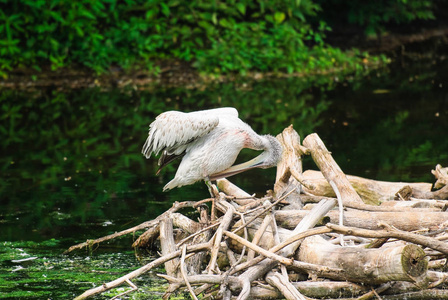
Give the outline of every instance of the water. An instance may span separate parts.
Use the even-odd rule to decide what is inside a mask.
[[[170,88],[103,90],[96,88],[66,91],[50,88],[33,91],[3,90],[0,96],[1,114],[0,122],[1,146],[0,169],[0,299],[70,299],[96,284],[111,280],[141,265],[130,247],[132,236],[103,245],[93,253],[81,251],[69,256],[61,255],[70,245],[125,229],[154,218],[171,206],[174,201],[199,200],[209,197],[205,184],[199,183],[164,193],[161,187],[174,176],[176,166],[169,166],[159,177],[155,177],[156,159],[147,160],[139,153],[147,134],[147,127],[157,114],[167,110],[193,110],[232,105],[239,110],[241,118],[250,124],[257,132],[276,134],[292,123],[302,137],[316,131],[345,173],[381,180],[435,182],[430,172],[436,164],[448,165],[448,60],[442,55],[416,55],[402,57],[386,68],[374,71],[362,80],[350,76],[270,79],[261,81],[242,81],[216,84],[198,89]],[[275,174],[273,170],[254,170],[235,176],[230,179],[248,192],[262,194],[273,185]],[[143,288],[153,286],[154,276],[140,283]],[[305,158],[304,168],[316,168],[310,158]],[[12,261],[36,256],[32,261],[21,263]],[[249,151],[244,151],[242,160],[254,154]],[[447,45],[437,45],[445,51]],[[101,265],[109,261],[113,265]]]

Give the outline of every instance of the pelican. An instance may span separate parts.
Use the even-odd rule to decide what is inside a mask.
[[[156,155],[162,153],[158,163],[160,167],[156,174],[165,166],[178,157],[183,157],[174,178],[164,186],[163,192],[174,188],[192,184],[203,179],[210,188],[210,181],[231,176],[253,168],[267,168],[276,166],[280,159],[282,151],[282,147],[278,140],[270,135],[259,135],[247,124],[238,118],[238,111],[231,107],[226,107],[186,113],[178,111],[168,111],[161,114],[149,125],[149,133],[142,150],[143,155],[149,159],[152,153]],[[264,150],[260,155],[244,163],[233,165],[239,153],[244,148],[259,150]]]

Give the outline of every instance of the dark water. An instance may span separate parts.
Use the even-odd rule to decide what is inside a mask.
[[[164,193],[161,187],[174,176],[176,166],[170,166],[159,177],[155,177],[156,159],[146,160],[140,153],[150,122],[161,112],[172,109],[189,111],[224,106],[237,107],[241,117],[258,132],[276,134],[292,123],[302,137],[317,132],[345,173],[381,180],[434,182],[430,171],[439,163],[448,167],[448,61],[445,56],[447,45],[436,45],[439,52],[435,55],[412,54],[402,57],[383,69],[371,71],[365,78],[344,76],[274,79],[253,82],[243,81],[217,84],[200,89],[166,88],[113,90],[87,89],[61,92],[54,87],[31,92],[3,90],[0,96],[1,113],[0,122],[1,152],[0,169],[0,299],[69,299],[95,284],[111,280],[141,264],[130,248],[132,236],[104,245],[92,254],[82,252],[68,257],[59,255],[72,244],[125,229],[155,217],[167,209],[174,201],[199,200],[209,196],[205,185],[201,183]],[[271,188],[275,178],[275,170],[252,170],[230,179],[250,193],[261,193]],[[101,273],[92,272],[104,260],[116,263],[118,270]],[[15,263],[11,261],[34,256],[38,258],[28,263]],[[305,168],[315,168],[310,158],[305,158]],[[89,274],[81,279],[78,274]],[[104,266],[104,270],[110,270],[111,266]],[[243,156],[253,155],[247,151]]]

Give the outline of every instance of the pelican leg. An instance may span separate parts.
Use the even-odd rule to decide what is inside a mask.
[[[211,196],[211,198],[215,198],[218,197],[219,193],[219,191],[217,187],[210,181],[208,177],[204,179],[204,181],[208,188],[209,192]]]
[[[210,218],[213,222],[216,218],[216,207],[215,202],[218,196],[219,196],[219,192],[216,186],[217,185],[212,184],[208,177],[204,179],[205,183],[207,186],[212,199],[213,199],[212,202],[211,214]]]

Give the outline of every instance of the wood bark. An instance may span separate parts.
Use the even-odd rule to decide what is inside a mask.
[[[173,224],[172,219],[166,218],[161,220],[160,225],[160,240],[162,255],[166,255],[173,252],[177,251],[174,240],[173,228]],[[166,271],[169,276],[177,277],[178,270],[179,264],[179,259],[175,258],[175,259],[165,262],[165,267]]]
[[[445,228],[448,226],[448,216],[447,212],[424,212],[420,211],[412,212],[376,212],[356,210],[348,210],[344,212],[344,223],[346,226],[350,226],[368,229],[381,229],[381,223],[385,223],[402,230],[410,231],[427,229],[432,230],[437,230]],[[301,220],[305,216],[307,212],[302,210],[295,210],[293,211],[277,211],[275,215],[276,219],[280,226],[287,228],[294,228]],[[339,213],[333,210],[326,215],[331,223],[338,223],[339,217]]]
[[[378,205],[385,201],[394,200],[396,193],[405,186],[409,186],[413,189],[430,192],[431,190],[432,184],[428,183],[418,183],[396,182],[390,182],[373,180],[351,175],[347,175],[347,178],[351,185],[361,198],[365,204]],[[336,196],[333,190],[324,176],[321,171],[308,170],[303,173],[304,178],[313,184],[315,188],[312,190],[304,188],[306,192],[319,196],[332,197]]]
[[[434,211],[442,211],[445,209],[448,202],[439,200],[423,199],[413,199],[415,200],[401,201],[388,201],[381,203],[381,207],[391,207],[405,211],[408,209],[416,211],[421,208],[426,209],[431,209]]]
[[[240,300],[248,299],[250,292],[251,282],[256,279],[270,271],[273,267],[277,265],[277,261],[270,259],[266,259],[257,265],[250,268],[242,274],[240,277],[243,283],[243,288],[237,299]],[[302,220],[295,228],[290,236],[296,235],[310,228],[314,227],[318,220],[324,215],[333,207],[334,207],[335,203],[330,201],[322,201],[320,206],[317,207],[310,211],[307,217]],[[298,241],[281,250],[281,255],[286,257],[292,255],[299,245],[301,241]]]
[[[396,295],[386,295],[382,296],[382,300],[400,300],[404,299],[409,300],[435,300],[433,299],[441,300],[448,299],[448,290],[443,290],[437,289],[439,290],[430,289],[432,290],[425,290],[414,292],[404,293]]]
[[[249,201],[253,201],[253,197],[249,194],[235,185],[225,178],[217,180],[217,183],[218,189],[228,195],[232,195],[235,198],[240,201],[244,200]],[[243,204],[238,203],[241,205],[245,205],[247,203],[241,203]]]
[[[307,136],[304,141],[306,148],[300,145],[300,138],[291,126],[277,136],[284,149],[273,191],[262,198],[256,198],[225,179],[217,181],[221,193],[216,192],[214,197],[195,202],[174,203],[173,207],[157,218],[117,234],[77,245],[73,249],[143,229],[148,229],[134,246],[144,246],[160,234],[162,256],[149,264],[113,281],[88,290],[76,299],[83,299],[125,284],[132,288],[114,298],[135,291],[138,287],[130,280],[165,262],[166,274],[159,275],[170,283],[163,298],[167,299],[175,292],[189,292],[193,300],[199,297],[223,299],[267,299],[289,299],[357,297],[361,299],[380,298],[387,299],[444,297],[448,295],[442,288],[448,280],[448,273],[444,271],[448,249],[446,201],[414,199],[417,184],[410,188],[411,201],[389,201],[401,183],[388,183],[344,175],[316,133]],[[303,154],[310,154],[320,170],[314,185],[302,175],[301,159]],[[437,195],[441,195],[446,187],[447,170],[437,166],[433,172],[438,180],[439,190]],[[184,207],[199,209],[199,223],[175,211]],[[175,244],[174,231],[181,231],[187,236]],[[367,198],[385,202],[380,206],[365,204]],[[333,209],[337,202],[344,205],[344,215]],[[300,194],[301,186],[320,196]],[[324,196],[331,187],[338,200]],[[292,203],[298,205],[299,209],[279,210]],[[431,268],[437,268],[438,272],[428,271],[427,257],[431,260]],[[341,220],[351,227],[332,224]],[[212,202],[211,212],[203,205]],[[406,190],[397,196],[404,200]],[[427,195],[435,196],[434,192],[430,191]],[[302,207],[304,202],[314,202]],[[317,223],[325,226],[314,228]],[[308,275],[313,281],[305,281]],[[323,278],[334,280],[322,282]]]
[[[439,240],[434,238],[413,233],[398,230],[389,226],[385,226],[387,230],[369,230],[352,227],[343,226],[329,223],[330,224],[325,225],[330,228],[334,231],[339,233],[374,238],[396,238],[400,240],[409,242],[427,247],[440,252],[448,256],[448,243]]]
[[[258,233],[261,235],[258,239],[257,244],[264,249],[269,249],[275,246],[274,237],[274,233],[271,227],[267,226],[263,233]],[[259,217],[250,224],[246,226],[248,234],[248,240],[251,241],[253,240],[257,233],[259,228],[262,226],[263,222]],[[285,239],[291,235],[292,230],[286,229],[279,226],[278,231],[281,240]],[[229,245],[234,251],[241,252],[243,245],[234,240],[229,241]],[[234,230],[242,225],[241,221],[237,221],[232,228],[232,232]],[[243,231],[239,231],[236,233],[240,236],[243,236]]]
[[[355,297],[360,295],[369,291],[369,289],[365,286],[348,282],[322,281],[306,281],[302,282],[292,282],[293,286],[306,297],[324,299],[345,297],[343,298]],[[281,299],[283,296],[278,290],[268,286],[256,286],[251,289],[251,293],[250,295],[251,299]]]
[[[444,186],[438,190],[434,191],[424,191],[414,188],[407,186],[400,190],[398,193],[406,193],[410,195],[409,198],[411,197],[423,199],[437,199],[444,200],[448,199],[448,186],[446,185]]]
[[[350,297],[358,296],[370,290],[370,289],[365,286],[349,282],[331,281],[314,281],[294,282],[293,280],[292,285],[304,295],[308,297],[325,299],[329,298]],[[265,285],[261,286],[256,286],[251,289],[250,294],[250,299],[282,299],[285,297],[275,288]],[[197,275],[195,276],[189,276],[188,281],[192,284],[198,284],[206,282],[210,284],[220,284],[222,281],[222,277],[218,275]],[[241,283],[236,276],[228,276],[226,280],[234,295],[241,291]],[[179,288],[186,284],[180,279],[166,276],[162,276],[165,278],[172,284]]]
[[[217,273],[217,268],[216,264],[218,257],[219,250],[223,235],[223,232],[226,231],[230,224],[233,218],[233,215],[235,211],[233,207],[229,204],[227,204],[228,209],[222,220],[220,225],[216,231],[214,237],[213,248],[212,246],[211,252],[211,256],[209,264],[207,268],[209,274],[213,273],[215,270]]]
[[[310,189],[314,188],[311,185],[303,180],[302,169],[302,160],[301,155],[307,152],[300,144],[300,136],[293,129],[292,124],[289,127],[283,130],[283,132],[276,137],[282,145],[283,150],[281,160],[277,167],[276,182],[275,180],[274,191],[277,197],[281,197],[289,192],[289,196],[285,199],[287,203],[296,207],[301,208],[302,204],[299,200],[298,196],[301,192],[301,182]],[[292,189],[294,192],[290,193]]]
[[[345,279],[354,282],[373,284],[385,283],[391,281],[409,281],[414,282],[419,278],[423,279],[427,271],[427,262],[425,258],[425,252],[419,247],[415,245],[409,245],[397,247],[381,249],[366,249],[358,247],[343,247],[334,245],[317,236],[313,236],[305,239],[302,243],[299,251],[296,257],[301,261],[343,269],[343,272],[338,279]]]
[[[351,185],[347,178],[340,168],[338,164],[335,162],[330,153],[322,141],[317,134],[314,133],[307,136],[303,141],[303,145],[309,149],[312,157],[314,161],[321,171],[324,176],[331,185],[332,182],[336,185],[343,200],[344,204],[357,203],[355,204],[363,203],[362,200]]]
[[[190,241],[187,245],[192,245],[204,243],[208,242],[213,234],[212,230],[210,229],[207,230],[209,223],[209,217],[207,214],[207,209],[202,206],[199,209],[200,214],[200,218],[198,224],[200,225],[199,228],[194,227],[197,231],[194,232],[195,236]],[[208,254],[206,250],[201,252],[197,252],[194,256],[188,257],[185,261],[188,274],[199,274],[202,270],[202,264],[205,258]]]
[[[434,170],[431,170],[431,173],[435,176],[437,180],[434,185],[434,188],[439,189],[443,187],[444,186],[448,185],[448,167],[442,168],[442,167],[439,163],[435,168]]]
[[[290,281],[282,275],[280,273],[271,271],[267,274],[266,279],[266,281],[278,289],[285,298],[289,300],[304,300],[306,299]]]

